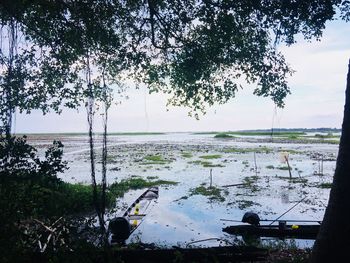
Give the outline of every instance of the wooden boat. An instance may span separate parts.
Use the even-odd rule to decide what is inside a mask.
[[[238,225],[230,226],[223,228],[223,231],[230,234],[245,236],[270,237],[286,238],[309,239],[316,239],[320,226],[319,224],[315,225],[289,225],[282,221],[284,223],[277,225]]]
[[[271,220],[261,219],[256,213],[252,212],[246,212],[243,216],[241,221],[233,220],[222,219],[223,221],[240,222],[247,223],[244,225],[235,225],[226,227],[222,229],[224,232],[235,235],[240,235],[244,238],[245,237],[271,237],[286,238],[309,239],[316,239],[320,227],[321,221],[309,220]],[[267,225],[260,225],[261,221],[268,222],[272,222]],[[298,223],[306,223],[308,224],[301,225]],[[287,224],[287,222],[292,223],[296,224]],[[309,224],[311,223],[318,223],[316,224]],[[278,224],[274,224],[276,221]]]
[[[138,197],[126,210],[123,215],[113,218],[109,223],[108,229],[110,234],[110,244],[121,243],[125,242],[129,237],[138,227],[142,222],[149,211],[152,204],[158,199],[159,191],[158,187],[151,187]]]

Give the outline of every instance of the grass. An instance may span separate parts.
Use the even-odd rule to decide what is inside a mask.
[[[206,187],[203,185],[200,186],[190,190],[190,195],[201,195],[209,197],[210,200],[213,200],[221,202],[225,201],[225,197],[224,197],[221,189],[216,187]],[[228,194],[228,193],[224,191],[224,194]]]
[[[219,133],[215,135],[214,138],[233,138],[235,137],[226,133]]]
[[[227,204],[230,205],[237,205],[240,210],[245,210],[245,209],[255,205],[256,206],[261,206],[260,204],[253,201],[247,200],[239,200],[235,201]]]
[[[280,166],[275,168],[278,168],[276,169],[283,170],[289,170],[289,167],[287,166]]]
[[[323,139],[336,138],[340,139],[340,135],[334,135],[331,133],[327,133],[329,134],[316,134],[312,137]]]
[[[124,179],[109,186],[109,192],[114,198],[118,197],[122,197],[127,191],[141,189],[155,186],[164,185],[176,185],[179,183],[174,181],[158,180],[153,181],[142,179],[144,178],[138,177],[131,177],[133,178]]]
[[[223,152],[228,153],[254,153],[252,152],[259,153],[267,153],[267,154],[272,152],[273,150],[274,149],[264,146],[259,146],[261,147],[251,148],[232,148],[224,149]]]
[[[113,133],[108,133],[108,135],[112,135],[127,136],[134,136],[151,135],[163,135],[166,133],[158,132],[111,132]]]
[[[193,156],[193,154],[189,152],[185,152],[181,153],[181,156],[185,158],[192,158]]]
[[[332,183],[322,183],[318,185],[319,188],[326,189],[330,189],[332,187]]]
[[[212,162],[208,161],[197,160],[195,161],[187,162],[191,164],[202,165],[204,167],[225,167],[224,165],[220,164],[213,164]]]
[[[237,187],[240,188],[248,188],[252,193],[257,192],[261,190],[256,183],[259,179],[259,177],[257,176],[248,176],[243,178],[243,182],[241,182],[245,185],[239,186]]]
[[[144,157],[142,162],[139,164],[144,165],[163,165],[167,164],[172,161],[170,161],[165,159],[160,155],[148,155]]]
[[[218,154],[214,154],[212,155],[207,155],[199,156],[199,158],[206,159],[218,159],[222,157],[223,156]]]
[[[268,132],[267,132],[249,131],[244,131],[240,132],[228,132],[228,134],[238,135],[245,136],[272,136],[270,135],[277,136],[281,136],[285,137],[294,135],[301,136],[299,135],[304,135],[307,133],[301,132],[272,132],[274,133]]]

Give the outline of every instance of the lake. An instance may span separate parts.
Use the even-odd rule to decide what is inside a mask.
[[[168,246],[176,245],[185,247],[193,242],[197,245],[209,246],[217,244],[237,242],[236,238],[222,232],[222,228],[235,223],[219,220],[223,219],[240,220],[245,212],[253,211],[259,215],[261,219],[275,219],[301,200],[299,204],[280,219],[322,220],[335,168],[338,144],[280,140],[266,136],[237,136],[225,139],[214,138],[214,134],[174,133],[165,134],[133,135],[109,135],[108,140],[108,167],[107,179],[109,183],[132,177],[140,177],[150,180],[160,179],[179,182],[176,186],[159,186],[159,198],[137,230],[133,233],[128,242],[142,242]],[[64,157],[70,168],[60,176],[66,182],[88,184],[90,180],[89,151],[88,139],[86,135],[33,135],[29,136],[29,142],[43,151],[55,138],[61,140],[65,146]],[[116,201],[117,211],[110,216],[120,215],[128,205],[134,201],[144,190],[128,191],[124,197]],[[96,136],[97,169],[100,176],[101,138]],[[292,175],[290,180],[286,163],[282,163],[281,152],[287,152]],[[205,195],[199,190],[208,189],[211,183],[217,190],[216,195]],[[296,240],[296,246],[309,247],[313,245],[313,240]],[[211,240],[200,242],[195,242],[205,239]],[[226,186],[240,184],[235,186]]]

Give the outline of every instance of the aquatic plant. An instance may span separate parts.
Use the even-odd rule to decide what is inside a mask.
[[[206,187],[202,185],[193,189],[190,189],[190,196],[197,195],[199,195],[208,196],[210,200],[213,200],[221,202],[225,201],[225,197],[221,194],[223,193],[222,189],[213,186],[211,187]],[[225,192],[224,190],[224,194],[227,195],[228,192]]]
[[[199,156],[199,158],[206,159],[218,159],[222,157],[223,156],[218,154],[214,154],[212,155],[207,155]]]
[[[181,156],[185,158],[192,158],[193,156],[193,154],[189,152],[185,152],[181,153]]]
[[[219,133],[215,135],[214,138],[233,138],[235,137],[226,133]]]
[[[161,155],[148,155],[144,157],[142,162],[139,164],[144,165],[155,165],[159,164],[160,165],[164,165],[169,163],[172,161],[164,159]]]
[[[178,183],[179,182],[172,181],[160,180],[152,181],[146,180],[140,177],[134,177],[132,178],[124,179],[119,182],[116,182],[109,186],[109,193],[114,197],[122,197],[127,191],[132,190],[141,189],[154,186],[165,185],[177,185]]]

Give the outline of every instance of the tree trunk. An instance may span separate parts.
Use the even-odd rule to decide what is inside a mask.
[[[340,141],[338,156],[336,164],[336,168],[333,180],[333,184],[330,193],[328,205],[326,209],[323,221],[312,252],[311,262],[350,262],[350,61],[349,61],[345,99],[344,115],[342,127],[342,133]]]

